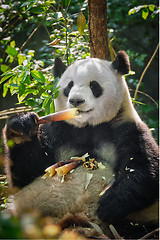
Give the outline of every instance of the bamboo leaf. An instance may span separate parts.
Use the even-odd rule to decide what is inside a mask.
[[[28,98],[26,102],[27,104],[27,105],[31,106],[33,108],[40,108],[42,103],[42,100],[40,99],[29,98],[29,100]]]
[[[36,79],[36,80],[40,82],[45,83],[45,79],[44,75],[40,72],[36,70],[32,70],[31,73],[32,77]]]
[[[55,108],[54,101],[53,99],[50,105],[50,113],[54,113],[55,112]]]
[[[3,86],[3,97],[6,97],[9,87],[9,83],[5,83]]]
[[[43,103],[42,107],[45,108],[45,113],[48,114],[50,113],[50,106],[52,99],[51,101],[51,97],[49,97],[45,99]]]
[[[22,73],[19,78],[19,82],[22,83],[20,82],[24,83],[27,77],[28,73],[27,69],[26,71],[22,72]]]
[[[44,99],[45,99],[49,97],[50,99],[50,95],[46,92],[44,92],[43,94],[42,92],[41,98]]]
[[[2,77],[2,79],[1,78],[0,84],[4,82],[9,79],[9,78],[13,76],[13,73],[9,72],[7,74],[4,75],[4,77]],[[3,76],[3,75],[2,76]]]

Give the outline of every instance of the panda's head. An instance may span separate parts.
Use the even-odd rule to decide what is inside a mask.
[[[124,51],[120,51],[117,55],[116,59],[113,63],[108,61],[93,58],[76,61],[76,62],[66,69],[66,68],[59,59],[55,59],[55,64],[54,73],[56,77],[61,75],[64,70],[64,72],[61,77],[59,81],[60,90],[59,91],[59,95],[55,102],[56,111],[59,111],[75,107],[78,108],[81,117],[69,121],[70,123],[75,125],[81,127],[88,125],[95,125],[112,120],[117,114],[120,111],[124,97],[125,88],[123,82],[123,75],[128,73],[130,66],[128,55]]]

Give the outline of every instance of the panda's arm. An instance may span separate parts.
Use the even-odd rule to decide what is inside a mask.
[[[130,124],[118,127],[115,131],[119,134],[115,134],[115,144],[117,147],[117,152],[118,156],[117,163],[115,170],[115,181],[111,188],[105,192],[105,194],[100,198],[97,212],[100,219],[107,222],[112,223],[120,221],[124,217],[131,213],[142,209],[148,206],[155,201],[158,196],[158,147],[145,124],[141,123],[137,125],[135,124]]]
[[[11,185],[22,187],[26,185],[32,181],[44,172],[45,168],[54,162],[54,157],[52,153],[52,160],[51,157],[51,148],[49,148],[49,135],[47,131],[47,127],[45,128],[43,127],[39,128],[37,122],[38,116],[34,113],[29,113],[25,114],[21,114],[15,115],[9,119],[4,129],[3,133],[5,144],[5,148],[7,155],[5,166],[6,172],[10,181]]]

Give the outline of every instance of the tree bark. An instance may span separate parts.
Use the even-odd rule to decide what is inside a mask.
[[[89,34],[90,42],[89,41],[90,47],[90,53],[91,57],[99,58],[101,59],[105,59],[109,60],[108,38],[107,29],[107,4],[106,0],[88,0],[88,4],[89,22],[88,26],[89,30]]]

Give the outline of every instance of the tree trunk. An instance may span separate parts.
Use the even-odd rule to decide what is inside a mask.
[[[99,58],[101,59],[105,59],[109,60],[108,38],[107,29],[107,4],[106,0],[88,0],[88,5],[89,21],[88,28],[89,28],[90,48],[90,53],[91,57]]]

